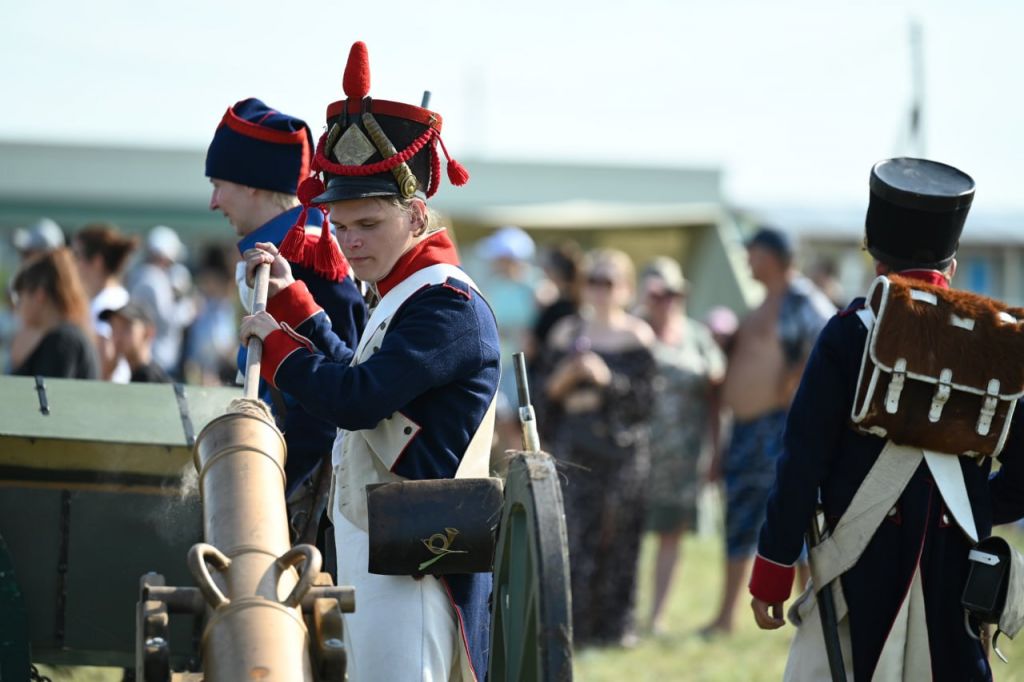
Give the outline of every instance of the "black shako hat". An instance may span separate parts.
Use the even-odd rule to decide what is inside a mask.
[[[949,266],[958,248],[960,236],[974,196],[975,184],[971,177],[954,167],[934,161],[902,157],[880,161],[873,166],[870,177],[870,196],[865,225],[867,249],[874,258],[898,270],[917,268],[941,270]]]
[[[327,109],[327,130],[316,150],[316,165],[324,174],[325,190],[312,199],[312,203],[323,204],[343,200],[380,196],[398,196],[409,198],[419,191],[428,198],[436,192],[440,183],[440,162],[437,150],[438,143],[448,162],[448,177],[455,186],[468,182],[468,174],[463,167],[449,157],[440,136],[442,119],[440,115],[425,108],[397,102],[369,98],[370,74],[367,49],[364,43],[356,42],[351,48],[343,80],[346,99],[332,103]]]
[[[333,202],[363,198],[396,196],[408,199],[420,193],[429,199],[436,192],[441,182],[438,145],[447,160],[447,174],[452,185],[460,186],[468,183],[469,175],[463,166],[449,156],[441,137],[442,116],[422,107],[369,97],[370,73],[367,48],[363,41],[352,44],[343,78],[343,88],[346,98],[327,106],[327,130],[319,139],[312,159],[310,176],[300,183],[297,193],[303,208],[296,223],[281,243],[280,254],[292,262],[311,262],[316,272],[327,278],[348,271],[335,239],[329,232],[329,221],[325,220],[319,240],[312,247],[314,255],[311,259],[306,243],[304,227],[307,209]]]

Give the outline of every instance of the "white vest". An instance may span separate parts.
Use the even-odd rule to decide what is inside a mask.
[[[372,428],[354,431],[339,430],[332,453],[335,470],[332,493],[342,514],[353,524],[366,532],[367,526],[366,485],[403,480],[391,468],[421,427],[397,411]],[[362,363],[379,349],[395,313],[406,300],[425,286],[442,284],[450,277],[466,282],[479,293],[475,283],[458,267],[446,264],[436,264],[417,271],[388,292],[373,311],[361,338],[352,361],[353,366]],[[486,477],[489,472],[489,459],[495,413],[495,399],[491,403],[469,444],[456,473],[455,478]],[[329,509],[335,509],[333,499]]]

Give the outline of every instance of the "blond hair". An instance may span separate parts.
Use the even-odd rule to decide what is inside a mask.
[[[288,210],[296,206],[300,203],[296,195],[268,190],[262,190],[265,192],[268,202],[283,211]]]
[[[610,265],[620,280],[628,289],[631,296],[635,293],[636,271],[632,260],[628,254],[621,250],[612,248],[599,248],[587,252],[583,258],[583,266],[581,270],[585,276],[591,275],[599,265]]]
[[[388,205],[393,206],[408,215],[412,213],[412,203],[417,197],[404,198],[398,195],[389,195],[391,196],[377,197],[378,200]],[[428,234],[436,231],[440,229],[440,215],[424,202],[424,234]]]

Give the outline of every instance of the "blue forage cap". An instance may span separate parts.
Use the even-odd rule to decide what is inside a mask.
[[[308,176],[313,152],[311,132],[305,121],[271,109],[259,99],[251,98],[240,101],[229,108],[222,118],[208,149],[206,160],[206,177],[225,180],[246,186],[294,195],[300,182]]]

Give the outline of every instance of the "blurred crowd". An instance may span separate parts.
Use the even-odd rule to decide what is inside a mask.
[[[765,227],[746,242],[752,276],[766,288],[765,302],[741,319],[728,307],[714,307],[699,319],[688,314],[687,301],[692,287],[677,261],[664,255],[636,265],[624,251],[604,248],[586,251],[573,241],[539,247],[523,229],[503,226],[469,248],[467,266],[489,300],[496,317],[503,347],[495,453],[521,448],[513,354],[524,352],[544,449],[553,453],[561,466],[572,575],[574,638],[578,646],[631,645],[641,634],[665,631],[665,606],[679,568],[684,535],[698,528],[701,495],[722,485],[725,511],[725,587],[719,612],[711,617],[703,635],[728,633],[754,548],[781,441],[782,419],[813,341],[840,297],[827,268],[815,267],[815,278],[829,294],[794,269],[793,248],[784,233]],[[190,254],[174,229],[156,225],[141,238],[124,233],[111,223],[88,224],[68,234],[52,221],[44,219],[12,235],[19,262],[6,290],[10,306],[0,321],[0,343],[6,373],[130,382],[171,382],[213,385],[236,383],[239,317],[234,280],[237,251],[232,245],[208,244]],[[656,537],[652,601],[638,618],[635,602],[640,542],[646,532]]]
[[[478,272],[472,273],[493,306],[502,340],[504,360],[496,451],[520,448],[511,353],[525,352],[543,446],[560,462],[570,553],[574,639],[577,646],[631,646],[642,634],[666,631],[665,606],[679,568],[683,535],[696,530],[703,492],[721,487],[724,493],[725,583],[719,610],[699,633],[706,637],[730,633],[735,608],[749,569],[781,445],[783,419],[816,336],[837,308],[819,286],[794,268],[794,249],[786,234],[770,227],[758,230],[746,244],[752,277],[764,286],[765,300],[741,320],[731,309],[716,305],[699,320],[687,312],[687,300],[692,288],[678,261],[663,255],[637,266],[624,251],[604,248],[584,252],[576,243],[562,243],[538,250],[529,235],[517,227],[502,227],[476,245]],[[646,532],[656,537],[652,600],[639,618],[635,602],[640,542]],[[828,284],[829,269],[816,266],[816,280]],[[840,300],[841,294],[831,285],[829,295]]]
[[[0,349],[6,374],[104,380],[120,383],[181,381],[209,386],[235,382],[238,313],[234,300],[234,264],[237,258],[230,246],[211,244],[201,247],[191,258],[178,234],[168,226],[155,226],[141,238],[124,233],[113,223],[91,223],[69,234],[53,221],[44,217],[31,226],[15,230],[11,239],[19,260],[5,292],[9,305],[0,322]]]

